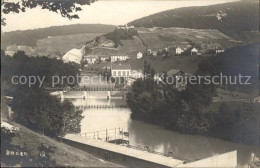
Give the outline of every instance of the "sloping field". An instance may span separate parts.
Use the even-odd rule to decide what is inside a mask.
[[[37,41],[37,49],[38,53],[53,53],[57,51],[58,51],[62,54],[63,54],[74,48],[81,48],[86,42],[91,40],[98,36],[102,35],[102,33],[83,33],[81,34],[76,34],[61,36],[51,36],[51,37],[38,40]]]
[[[138,29],[139,34],[143,41],[147,44],[149,48],[156,51],[157,50],[162,49],[166,47],[170,48],[171,47],[178,47],[187,48],[195,46],[200,49],[202,53],[206,52],[206,51],[211,49],[215,49],[215,47],[221,47],[224,49],[243,44],[242,42],[236,41],[234,40],[222,33],[217,30],[207,29],[195,29],[179,28],[174,27],[170,28],[152,28],[150,29],[146,28]]]
[[[92,49],[92,51],[91,55],[119,55],[117,54],[126,55],[135,55],[135,57],[138,52],[143,52],[145,49],[141,40],[139,37],[134,36],[132,40],[121,40],[123,46],[119,46],[118,48],[104,47],[97,47]]]

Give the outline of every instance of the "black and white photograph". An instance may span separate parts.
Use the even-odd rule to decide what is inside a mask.
[[[259,22],[259,0],[1,0],[1,160],[1,167],[88,168],[260,168],[260,114],[259,107],[260,103],[259,86],[260,77]]]

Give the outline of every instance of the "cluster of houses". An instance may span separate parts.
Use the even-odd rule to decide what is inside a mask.
[[[37,51],[35,51],[37,50],[29,46],[15,45],[10,45],[9,47],[8,45],[5,51],[6,54],[12,56],[18,51],[24,51],[26,55],[31,56],[35,56]]]
[[[194,55],[200,55],[202,54],[199,50],[198,48],[194,47],[193,48],[188,50],[187,48],[175,47],[177,48],[170,48],[170,49],[166,47],[167,48],[161,49],[158,51],[153,51],[152,49],[148,49],[147,55],[148,54],[150,56],[165,56],[174,55],[178,56],[179,55],[183,55],[185,52],[185,51],[189,51],[187,52],[186,52],[186,56],[187,54]],[[224,49],[220,48],[216,48],[215,51],[216,55],[218,53],[223,53],[224,51]]]
[[[139,59],[143,58],[143,53],[141,52],[139,52],[135,55],[130,57],[130,56],[126,54],[122,54],[104,55],[84,55],[82,60],[87,62],[87,64],[93,64],[99,62],[110,62],[112,63],[120,61],[126,61],[130,59]],[[167,47],[162,50],[156,51],[154,51],[150,49],[147,50],[147,55],[150,56],[168,56],[174,54],[178,56],[179,55],[183,55],[183,53],[188,49],[179,47],[175,48],[175,53],[173,48],[169,49]],[[193,47],[193,48],[189,50],[191,56],[192,55],[201,55],[201,52],[195,47]],[[215,51],[216,53],[220,53],[224,52],[224,49],[216,48]]]
[[[88,64],[93,64],[100,61],[103,62],[101,61],[105,62],[105,61],[113,63],[119,61],[126,61],[132,58],[133,59],[141,59],[143,57],[143,53],[142,52],[138,52],[134,57],[130,57],[129,55],[123,54],[106,55],[87,55],[83,56],[83,61],[87,61]]]
[[[118,24],[117,29],[121,29],[125,30],[134,29],[134,26],[128,26],[127,24],[125,25],[119,25]]]
[[[133,82],[140,78],[144,78],[144,75],[142,70],[137,70],[131,69],[131,68],[130,64],[116,64],[112,63],[110,66],[106,66],[102,68],[103,73],[102,74],[104,75],[110,72],[112,78],[122,78],[122,77],[126,80],[126,84],[130,86],[134,83]],[[186,88],[187,84],[184,80],[183,81],[184,77],[190,76],[191,74],[183,72],[183,71],[176,69],[172,69],[167,72],[167,76],[169,76],[174,77],[176,81],[179,80],[178,85],[175,85],[178,90],[183,90]],[[164,73],[157,73],[156,75],[155,73],[154,80],[157,81],[163,81]],[[181,77],[183,77],[183,78],[182,80]]]
[[[151,56],[162,56],[177,55],[183,55],[183,53],[188,49],[184,48],[178,47],[174,49],[175,48],[170,48],[170,49],[166,47],[167,48],[161,49],[158,51],[154,51],[150,49],[148,49],[148,55]],[[190,55],[201,55],[201,54],[197,48],[193,47],[190,51]]]
[[[125,80],[126,84],[131,86],[135,80],[136,81],[139,78],[143,78],[143,74],[142,70],[135,70],[131,69],[131,68],[130,64],[116,64],[112,63],[110,66],[106,66],[102,68],[102,74],[104,75],[110,72],[112,78],[122,78],[122,76]]]

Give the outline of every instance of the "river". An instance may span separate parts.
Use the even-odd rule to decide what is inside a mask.
[[[204,158],[221,153],[228,152],[234,150],[238,150],[238,167],[247,167],[248,162],[251,154],[253,151],[259,158],[259,146],[254,146],[232,142],[215,138],[204,136],[184,134],[172,131],[166,130],[158,126],[149,124],[131,119],[131,110],[128,108],[83,108],[89,105],[114,105],[125,102],[121,99],[115,99],[109,100],[105,99],[107,93],[103,92],[92,92],[87,94],[89,94],[89,98],[85,99],[70,99],[74,105],[83,109],[83,115],[84,117],[81,123],[81,132],[83,133],[108,129],[120,128],[129,132],[129,140],[131,145],[138,146],[149,146],[152,150],[164,153],[171,152],[179,158],[183,158],[189,160],[201,159]],[[67,93],[68,94],[81,94],[81,92]]]

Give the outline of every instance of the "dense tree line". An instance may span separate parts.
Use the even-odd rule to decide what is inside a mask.
[[[23,87],[19,87],[16,91],[11,107],[14,112],[13,119],[17,122],[35,131],[54,137],[58,135],[64,135],[68,133],[80,133],[80,124],[82,117],[82,111],[75,109],[72,103],[66,100],[62,102],[59,98],[54,96],[50,96],[47,92],[42,89],[35,89],[37,88],[32,89]]]
[[[144,69],[144,73],[148,78],[140,79],[133,83],[132,91],[128,93],[127,98],[127,102],[129,106],[132,110],[132,116],[134,119],[138,119],[142,120],[156,124],[161,125],[169,129],[178,130],[185,132],[196,133],[205,133],[209,130],[210,126],[211,118],[210,114],[204,113],[202,109],[210,104],[211,100],[212,94],[214,94],[214,87],[210,85],[188,85],[186,89],[182,91],[177,90],[174,84],[158,84],[158,82],[154,81],[154,76],[155,72],[150,66],[145,64]]]
[[[167,84],[155,82],[153,78],[155,73],[150,66],[145,63],[144,68],[145,79],[139,79],[133,83],[131,92],[128,93],[127,98],[127,102],[132,112],[131,117],[134,119],[140,120],[162,126],[168,129],[178,131],[185,133],[200,134],[214,136],[235,141],[253,144],[259,144],[259,129],[258,125],[259,117],[259,106],[257,103],[249,102],[237,102],[234,106],[234,102],[212,103],[212,99],[216,92],[216,88],[220,86],[212,85],[200,84],[192,85],[188,83],[185,90],[179,90],[175,87],[175,83],[171,84]],[[206,62],[202,62],[196,75],[213,75],[216,70],[221,70],[231,75],[242,71],[242,73],[255,75],[257,62],[252,55],[247,56],[249,50],[254,53],[253,47],[254,45],[248,47],[250,48],[245,47],[246,51],[242,52],[243,48],[238,49],[236,48],[226,52],[231,55],[229,57],[226,53],[222,56],[214,57],[209,58]],[[165,77],[169,75],[165,72],[162,78],[165,81]],[[243,69],[241,65],[251,65]]]
[[[79,73],[77,65],[64,63],[60,60],[51,59],[46,57],[28,57],[22,52],[18,52],[12,57],[6,56],[3,51],[1,54],[2,62],[1,60],[2,70],[2,87],[1,87],[3,94],[13,97],[12,103],[10,105],[14,113],[12,118],[17,122],[35,131],[40,132],[53,137],[67,134],[68,133],[76,133],[80,132],[80,124],[82,111],[75,108],[71,102],[67,101],[61,101],[58,97],[52,96],[43,88],[46,87],[51,86],[51,78],[53,75],[70,76],[75,76]],[[44,83],[44,87],[41,87],[37,84],[31,86],[19,84],[12,84],[11,79],[13,75],[22,76],[20,75],[29,76],[39,76],[41,77],[46,76]],[[77,83],[69,84],[65,82],[59,86],[75,86]]]
[[[117,48],[118,46],[122,46],[123,45],[121,41],[122,40],[126,40],[133,39],[133,36],[138,36],[138,32],[136,30],[132,29],[126,29],[128,30],[122,29],[118,29],[118,28],[116,29],[112,32],[105,35],[106,38],[114,42],[114,47]]]
[[[11,86],[11,81],[13,76],[37,76],[41,78],[45,76],[45,80],[44,81],[43,86],[50,87],[52,86],[53,76],[56,76],[61,78],[63,76],[75,76],[80,73],[79,72],[79,65],[78,65],[74,63],[66,63],[66,64],[61,60],[53,59],[45,57],[28,57],[23,51],[19,51],[15,53],[13,57],[6,56],[2,50],[1,55],[1,60],[3,73],[2,74],[2,78],[6,84],[6,87]],[[56,87],[60,86],[61,87],[69,86],[72,87],[76,85],[76,81],[74,82],[68,82],[68,80],[63,80],[63,84],[61,83],[56,85]],[[35,86],[39,86],[39,83],[36,83]]]

